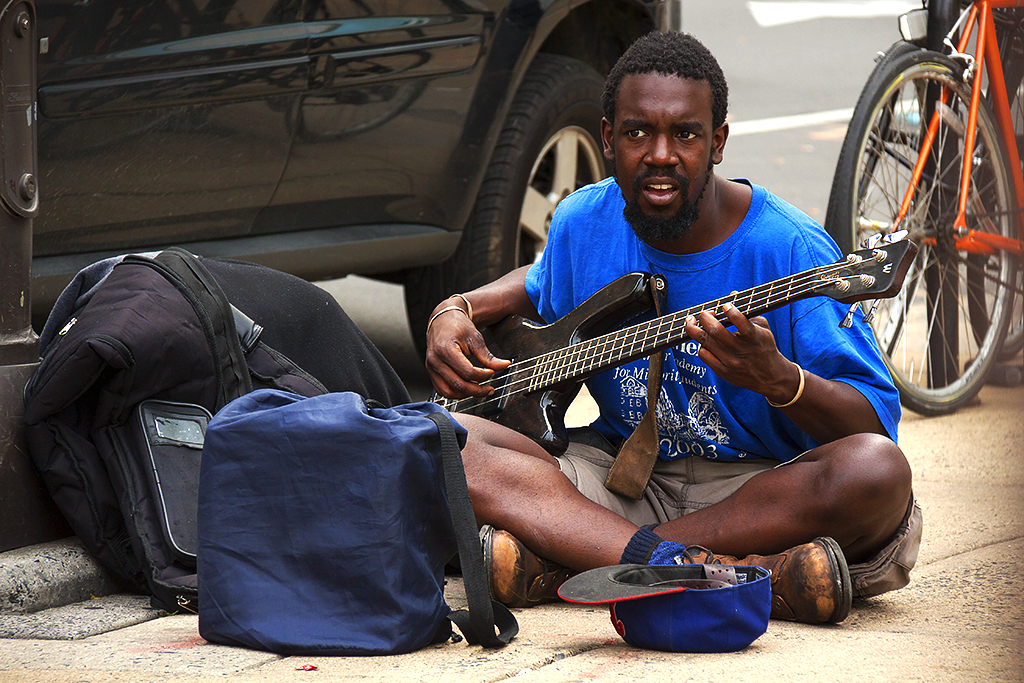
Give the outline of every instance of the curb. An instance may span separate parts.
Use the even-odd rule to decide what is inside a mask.
[[[94,597],[116,593],[121,590],[116,581],[86,552],[77,536],[26,547],[0,553],[0,612],[32,613],[45,609],[67,605]]]

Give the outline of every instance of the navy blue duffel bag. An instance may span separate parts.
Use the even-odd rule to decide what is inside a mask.
[[[454,621],[470,643],[501,647],[519,629],[510,611],[489,598],[475,519],[470,505],[460,453],[467,432],[433,402],[374,409],[355,393],[334,393],[308,398],[276,390],[259,390],[232,401],[210,420],[202,455],[198,515],[199,632],[206,640],[285,654],[379,655],[409,652],[450,637]],[[444,600],[444,567],[458,553],[470,609],[453,613]]]

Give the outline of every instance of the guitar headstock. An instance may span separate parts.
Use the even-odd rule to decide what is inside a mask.
[[[896,295],[902,287],[905,276],[917,253],[917,246],[906,239],[891,243],[882,243],[872,248],[859,250],[851,253],[828,268],[823,276],[823,282],[816,293],[828,296],[845,303],[852,303],[869,299],[888,298]]]

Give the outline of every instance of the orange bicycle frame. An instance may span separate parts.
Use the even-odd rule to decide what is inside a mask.
[[[974,56],[976,72],[973,82],[964,146],[965,152],[961,172],[957,214],[953,226],[954,238],[958,251],[992,254],[999,250],[1010,252],[1020,256],[1024,251],[1024,176],[1018,172],[1011,173],[1016,208],[1018,240],[987,232],[969,229],[966,224],[967,205],[971,176],[972,154],[967,150],[973,150],[976,138],[978,109],[981,96],[981,70],[983,66],[987,69],[995,119],[1011,169],[1019,170],[1021,166],[995,30],[992,9],[1024,6],[1024,0],[975,0],[969,12],[965,29],[956,50],[961,54],[966,49],[974,27],[978,29]],[[908,213],[937,133],[940,115],[937,110],[933,114],[893,230],[898,228]],[[944,89],[941,99],[944,104],[950,94]],[[934,237],[923,241],[934,242]]]

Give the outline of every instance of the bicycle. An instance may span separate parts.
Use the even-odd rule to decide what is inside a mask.
[[[831,191],[825,227],[845,253],[905,233],[921,248],[898,296],[865,308],[865,318],[871,325],[904,406],[927,416],[954,412],[976,396],[997,360],[1013,359],[1024,347],[1021,261],[1024,244],[1024,138],[1024,0],[929,0],[927,7],[900,17],[903,38],[882,55],[860,96],[843,143]]]

